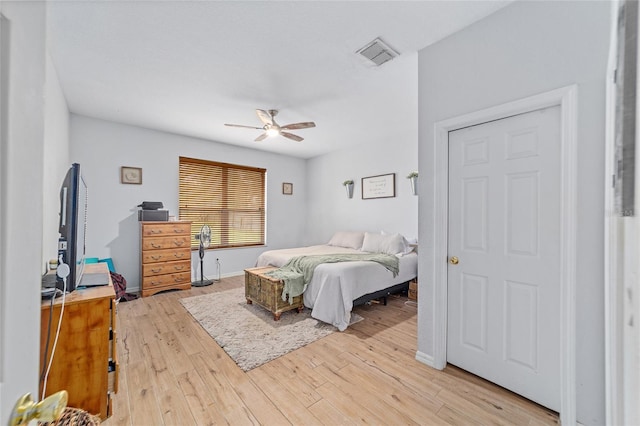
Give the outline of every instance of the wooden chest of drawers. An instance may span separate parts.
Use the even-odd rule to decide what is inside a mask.
[[[293,298],[293,303],[291,304],[287,301],[282,300],[282,291],[285,284],[280,280],[264,275],[265,273],[278,268],[272,267],[260,267],[256,268],[245,269],[245,296],[249,305],[254,302],[272,312],[275,320],[279,320],[283,312],[295,309],[301,312],[304,308],[302,295]]]
[[[141,223],[141,258],[140,279],[143,298],[161,291],[172,289],[189,289],[191,285],[191,251],[190,247],[191,237],[191,222],[180,221],[158,222],[151,222],[145,221]]]

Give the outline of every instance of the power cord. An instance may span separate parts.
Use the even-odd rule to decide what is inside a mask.
[[[220,264],[219,259],[216,259],[217,273],[217,277],[213,278],[210,278],[207,276],[202,272],[203,280],[211,280],[215,282],[219,282],[221,281],[220,272]],[[199,265],[197,265],[196,268],[195,275],[197,279]]]
[[[196,279],[197,280],[199,268],[200,268],[200,265],[196,265],[195,275]],[[204,275],[203,270],[201,274],[201,275],[205,281],[210,280],[210,278],[208,276]]]
[[[59,257],[59,264],[57,270],[57,274],[63,281],[63,288],[60,315],[52,349],[51,354],[44,378],[41,399],[44,400],[47,384],[48,377],[52,365],[60,332],[64,311],[67,286],[67,278],[70,272],[69,266],[64,261],[61,254]]]

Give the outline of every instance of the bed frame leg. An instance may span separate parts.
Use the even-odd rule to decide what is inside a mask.
[[[387,298],[385,295],[383,298],[383,305],[386,306],[387,306]]]

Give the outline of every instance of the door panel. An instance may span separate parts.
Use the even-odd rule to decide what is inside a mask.
[[[487,277],[468,274],[462,274],[461,287],[461,298],[460,302],[461,308],[461,343],[467,347],[474,348],[482,352],[487,352],[487,344],[486,340],[487,332],[487,314],[486,305]]]
[[[463,220],[462,224],[463,230],[462,234],[463,240],[461,245],[467,250],[472,250],[485,252],[487,248],[487,234],[488,230],[487,215],[487,199],[488,183],[486,178],[480,177],[481,178],[463,179],[463,195],[462,205],[463,213]]]
[[[504,294],[505,306],[505,350],[504,359],[510,362],[514,362],[529,369],[533,372],[537,371],[538,335],[538,286],[534,284],[506,281]]]
[[[448,266],[448,316],[447,361],[555,410],[560,409],[560,267],[559,263],[560,241],[560,108],[553,107],[449,132],[449,256],[459,257],[459,263]]]
[[[524,173],[514,173],[506,176],[506,192],[505,196],[506,208],[506,221],[505,225],[506,237],[506,254],[515,255],[536,256],[538,252],[539,219],[538,200],[539,193],[538,172],[526,172]]]

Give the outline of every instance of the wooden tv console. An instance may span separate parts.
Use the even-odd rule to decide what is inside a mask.
[[[117,392],[119,367],[117,359],[116,342],[116,313],[115,292],[110,277],[108,285],[76,290],[66,295],[63,317],[56,349],[47,382],[45,397],[63,389],[68,392],[68,406],[82,409],[104,420],[112,414],[112,405],[111,394]],[[51,307],[51,299],[43,300],[41,305],[40,372],[48,365],[59,320],[63,297],[59,296],[54,300],[50,328],[49,323]],[[109,272],[107,263],[86,264],[84,273]],[[43,361],[49,327],[50,331],[47,359]],[[40,386],[40,395],[44,384],[41,379]]]

